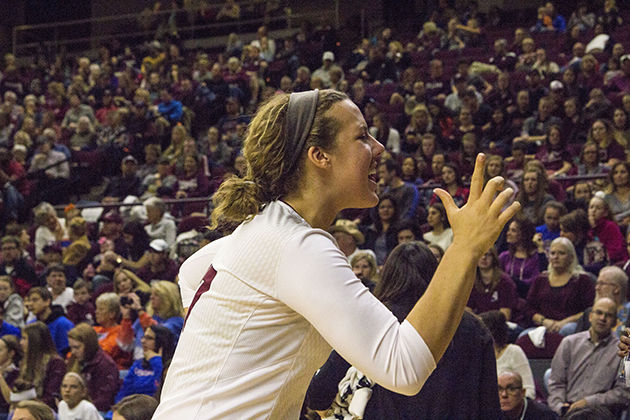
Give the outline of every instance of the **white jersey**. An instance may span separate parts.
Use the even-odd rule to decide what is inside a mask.
[[[217,273],[208,292],[203,293],[191,311],[181,336],[162,391],[161,401],[153,419],[297,419],[311,377],[327,358],[332,346],[349,362],[382,386],[401,393],[416,394],[436,365],[430,351],[416,330],[406,321],[401,324],[357,279],[347,261],[328,232],[310,227],[288,204],[278,201],[271,203],[257,216],[237,228],[233,234],[203,248],[186,261],[179,272],[184,306],[189,306],[195,291],[211,263]]]

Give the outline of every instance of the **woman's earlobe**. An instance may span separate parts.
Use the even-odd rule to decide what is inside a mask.
[[[322,169],[326,168],[330,166],[330,162],[329,155],[324,151],[320,148],[315,146],[311,146],[307,152],[307,156],[308,160],[312,162],[316,167]]]

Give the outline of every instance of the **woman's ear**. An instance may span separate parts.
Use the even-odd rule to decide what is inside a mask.
[[[330,158],[327,152],[326,152],[321,148],[317,146],[310,146],[307,152],[307,159],[314,164],[316,168],[322,169],[326,169],[330,164]]]

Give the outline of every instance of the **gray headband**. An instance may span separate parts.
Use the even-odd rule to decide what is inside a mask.
[[[285,149],[285,159],[286,165],[284,171],[285,175],[291,172],[298,160],[302,152],[307,138],[311,130],[317,109],[319,92],[316,88],[315,90],[295,93],[291,93],[287,110],[286,123],[287,143]]]

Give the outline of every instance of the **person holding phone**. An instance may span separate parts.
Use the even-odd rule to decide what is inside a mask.
[[[124,380],[123,384],[114,401],[117,403],[125,397],[134,394],[141,394],[154,395],[158,387],[162,380],[162,374],[165,366],[167,366],[171,359],[175,348],[173,335],[169,329],[160,325],[151,325],[145,332],[141,340],[144,357],[134,362]]]

